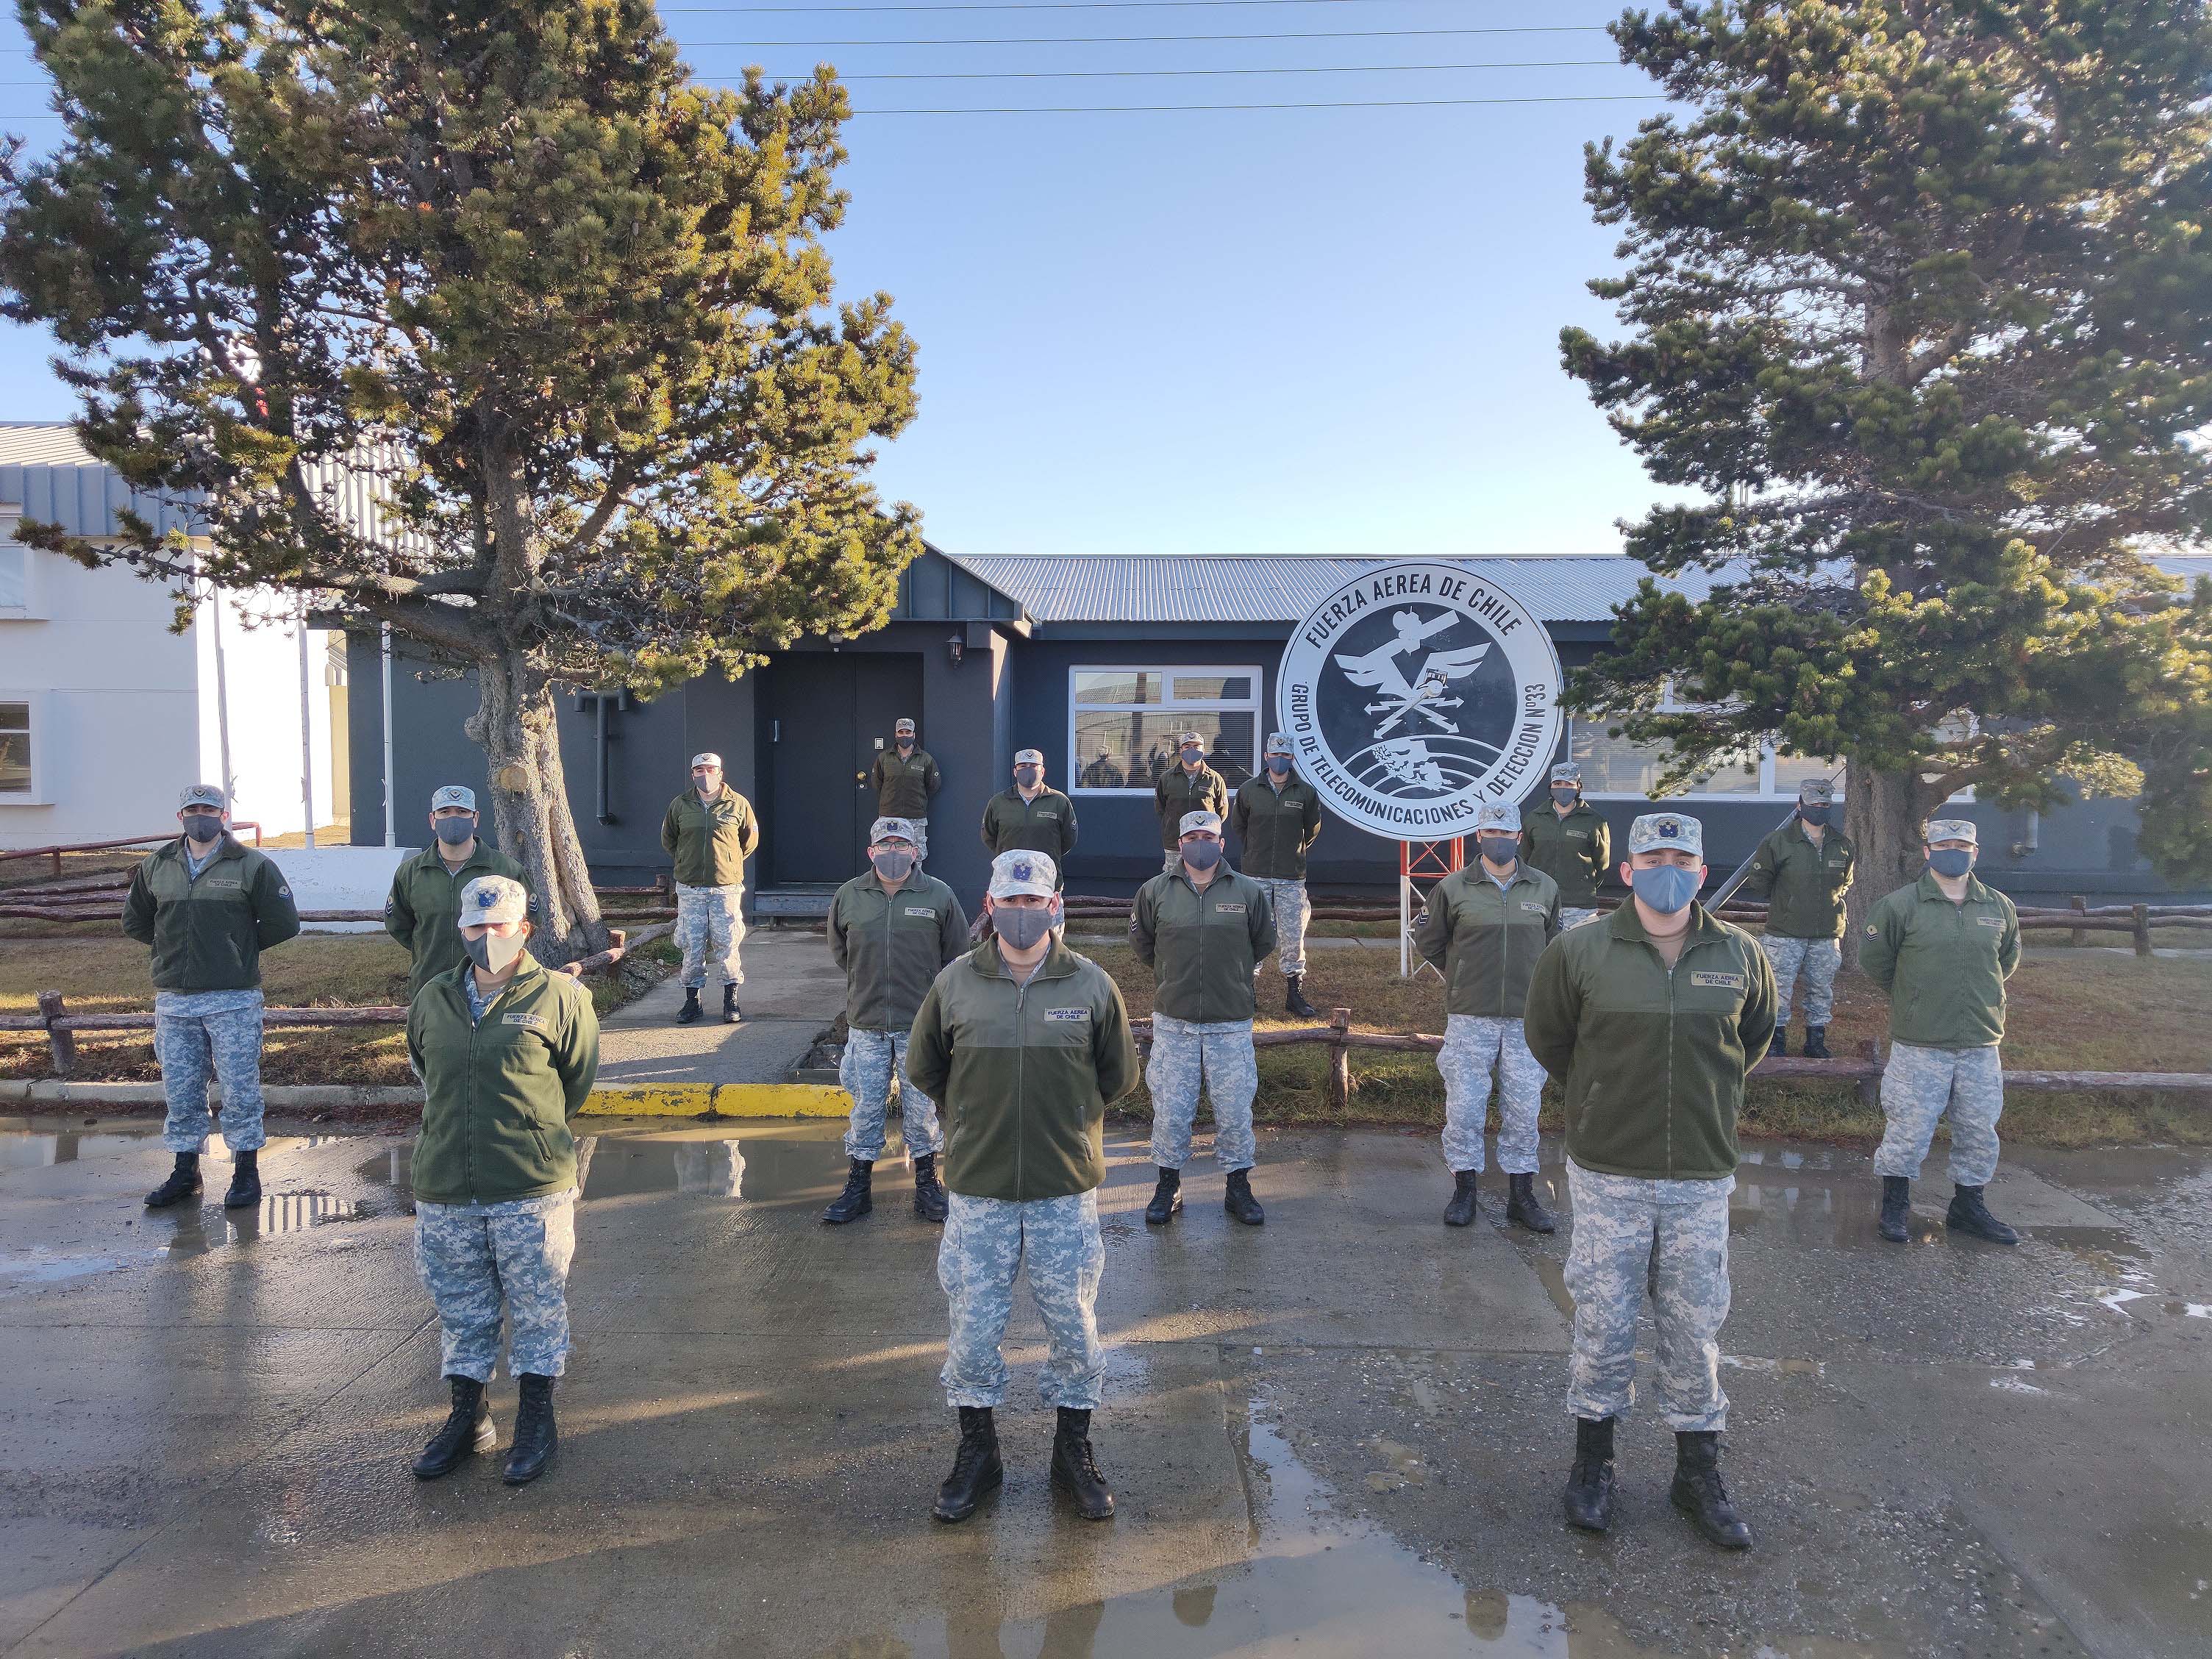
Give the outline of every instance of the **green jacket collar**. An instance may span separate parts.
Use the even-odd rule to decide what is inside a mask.
[[[1612,936],[1625,940],[1650,944],[1650,938],[1642,924],[1632,894],[1625,898],[1614,911],[1609,925]],[[1692,901],[1692,921],[1684,945],[1686,950],[1696,945],[1725,937],[1725,927],[1708,912],[1700,901]]]
[[[1054,939],[1030,983],[1044,980],[1070,977],[1079,971],[1080,959],[1058,938]],[[969,954],[969,960],[973,969],[984,977],[1005,979],[1013,982],[1014,975],[1005,963],[997,938],[994,937]]]
[[[1952,902],[1942,891],[1931,869],[1923,871],[1916,883],[1917,896],[1922,902],[1948,903]],[[1969,903],[1986,902],[1993,896],[1970,869],[1966,878],[1966,885],[1963,902]]]
[[[1192,891],[1194,896],[1202,896],[1201,890],[1189,878],[1186,866],[1179,856],[1173,870],[1168,872],[1171,880],[1179,881]],[[1206,891],[1226,882],[1231,886],[1242,873],[1224,864],[1216,865],[1217,874],[1207,884]]]
[[[1513,874],[1500,892],[1509,892],[1515,887],[1523,885],[1535,886],[1535,873],[1525,856],[1516,859]],[[1464,866],[1470,873],[1470,879],[1496,887],[1496,881],[1478,854]]]
[[[448,866],[441,855],[434,842],[416,855],[412,862],[425,868],[453,874],[477,867],[490,869],[489,855],[494,850],[480,832],[477,836],[469,857],[458,866]]]
[[[203,872],[218,863],[233,859],[243,860],[248,850],[226,830],[221,837],[207,863],[202,866]],[[181,835],[159,850],[156,855],[189,867],[185,848],[185,838]]]
[[[549,971],[526,948],[514,975],[491,1000],[495,1003],[519,989],[526,988],[534,980],[543,980]],[[465,1008],[468,1001],[463,977],[473,972],[474,963],[465,957],[459,965],[439,976],[434,983],[445,983],[460,1006]]]

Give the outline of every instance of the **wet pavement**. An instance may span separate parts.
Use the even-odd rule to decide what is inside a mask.
[[[1929,1182],[1911,1246],[1881,1245],[1864,1155],[1770,1144],[1756,1148],[1735,1197],[1735,1310],[1725,1334],[1730,1483],[1760,1536],[1748,1558],[1712,1552],[1667,1506],[1669,1437],[1649,1410],[1621,1431],[1620,1521],[1605,1539],[1565,1532],[1557,1503],[1572,1438],[1562,1411],[1565,1242],[1503,1231],[1494,1176],[1473,1229],[1437,1224],[1449,1185],[1426,1135],[1263,1134],[1264,1230],[1234,1228],[1201,1159],[1175,1228],[1141,1225],[1151,1173],[1140,1142],[1114,1139],[1101,1320],[1113,1346],[1097,1445],[1121,1503],[1112,1523],[1087,1526],[1055,1504],[1045,1476],[1052,1420],[1033,1394],[1042,1331],[1017,1315],[1005,1491],[958,1528],[926,1518],[953,1439],[935,1379],[944,1332],[932,1229],[911,1214],[902,1163],[879,1164],[875,1214],[834,1232],[813,1218],[843,1174],[833,1126],[611,1124],[591,1141],[570,1300],[579,1348],[561,1391],[562,1452],[547,1478],[511,1492],[489,1458],[421,1486],[405,1464],[443,1414],[434,1328],[412,1270],[405,1139],[276,1138],[258,1210],[225,1215],[219,1152],[198,1210],[149,1216],[137,1202],[167,1161],[143,1127],[0,1122],[0,1653],[944,1656],[944,1659],[1291,1654],[1623,1659],[1627,1656],[2196,1655],[2212,1651],[2212,1158],[2176,1151],[2028,1155],[2008,1161],[1990,1196],[2028,1236],[2017,1251],[1946,1237]],[[491,1391],[503,1438],[514,1400],[504,1378]]]

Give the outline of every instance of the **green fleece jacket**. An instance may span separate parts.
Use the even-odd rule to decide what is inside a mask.
[[[1573,1161],[1593,1171],[1645,1179],[1717,1179],[1733,1173],[1738,1162],[1736,1128],[1747,1070],[1767,1048],[1775,1027],[1776,985],[1769,962],[1750,935],[1693,904],[1690,933],[1671,971],[1647,937],[1632,900],[1606,918],[1561,933],[1542,953],[1531,983],[1523,1029],[1530,1051],[1565,1091],[1566,1150]]]
[[[1059,886],[1065,888],[1065,859],[1078,843],[1078,827],[1075,811],[1066,794],[1042,786],[1034,799],[1025,801],[1018,787],[1011,787],[990,798],[981,823],[981,838],[994,858],[1010,850],[1041,851],[1052,858],[1059,870]]]
[[[386,932],[410,952],[413,963],[407,991],[410,1000],[432,978],[453,968],[466,957],[458,924],[460,890],[471,881],[486,874],[510,878],[532,891],[523,866],[479,838],[466,861],[457,869],[448,868],[434,843],[398,866],[383,913]]]
[[[877,752],[871,779],[878,794],[878,816],[926,819],[929,811],[929,800],[941,787],[941,774],[933,757],[917,746],[910,755],[902,757],[895,746]]]
[[[2013,901],[1968,875],[1963,904],[1954,904],[1943,895],[1933,872],[1924,872],[1916,883],[1886,896],[1870,909],[1860,941],[1859,967],[1891,997],[1891,1038],[1913,1045],[1954,1049],[1996,1045],[2003,1037],[2006,1004],[2005,982],[2018,966],[2021,952],[2019,926]]]
[[[1789,823],[1766,836],[1757,849],[1742,889],[1750,897],[1766,897],[1770,904],[1765,932],[1778,936],[1807,939],[1839,939],[1845,927],[1844,898],[1855,874],[1856,847],[1833,825],[1825,828],[1820,843],[1815,846],[1798,817]]]
[[[1155,1009],[1174,1018],[1198,1023],[1247,1022],[1255,1017],[1255,968],[1277,945],[1277,933],[1267,894],[1254,878],[1218,865],[1213,878],[1201,890],[1180,864],[1176,871],[1153,877],[1140,888],[1133,903],[1130,937],[1138,957],[1156,973]]]
[[[1534,868],[1551,877],[1559,886],[1562,905],[1580,908],[1591,908],[1610,869],[1610,828],[1601,815],[1586,803],[1579,802],[1563,819],[1548,803],[1532,807],[1524,817],[1521,856]]]
[[[1133,1088],[1139,1069],[1123,1000],[1113,981],[1096,963],[1055,941],[1026,985],[1012,979],[994,938],[944,969],[932,986],[911,1030],[905,1073],[915,1086],[938,1101],[946,1143],[941,1176],[948,1188],[966,1196],[1018,1200],[1048,1199],[1093,1190],[1105,1179],[1102,1122],[1106,1107]]]
[[[1195,773],[1187,773],[1179,763],[1165,771],[1155,784],[1155,804],[1161,827],[1163,850],[1172,850],[1180,845],[1182,817],[1191,811],[1210,811],[1226,822],[1231,799],[1224,778],[1210,766],[1201,763]]]
[[[743,886],[744,860],[757,850],[760,837],[757,818],[746,799],[726,784],[712,803],[703,803],[696,789],[688,789],[672,800],[665,816],[660,835],[661,845],[672,857],[674,881],[695,888]]]
[[[873,870],[842,885],[834,896],[826,927],[834,959],[848,978],[847,1019],[851,1028],[870,1031],[907,1031],[939,972],[969,949],[968,921],[953,891],[943,881],[915,872],[892,893]]]
[[[1242,844],[1241,868],[1247,875],[1273,879],[1304,879],[1307,872],[1307,856],[1319,833],[1322,811],[1317,793],[1304,779],[1291,775],[1279,792],[1265,776],[1254,776],[1238,787],[1231,805],[1228,821]]]
[[[1444,979],[1448,1014],[1490,1018],[1522,1018],[1535,964],[1547,945],[1560,932],[1559,890],[1554,881],[1522,859],[1504,890],[1492,880],[1479,860],[1447,876],[1432,889],[1415,932],[1415,947]]]
[[[542,1196],[575,1184],[576,1158],[570,1123],[592,1090],[599,1062],[599,1024],[590,994],[568,975],[549,971],[526,953],[514,976],[486,1008],[480,1024],[472,1020],[462,979],[474,970],[467,962],[431,980],[412,1001],[405,1032],[410,1059],[426,1094],[412,1164],[412,1185],[416,1199],[436,1203],[486,1203]]]
[[[259,953],[300,933],[301,922],[292,893],[278,866],[260,852],[243,847],[226,832],[197,878],[190,876],[183,836],[143,859],[133,876],[124,907],[121,927],[128,937],[150,946],[152,981],[157,990],[184,993],[255,988],[260,985]]]

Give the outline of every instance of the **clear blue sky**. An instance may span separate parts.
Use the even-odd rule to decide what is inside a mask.
[[[878,469],[885,495],[916,503],[932,539],[955,552],[1535,554],[1616,552],[1615,521],[1662,496],[1557,362],[1560,325],[1611,326],[1582,283],[1610,267],[1613,234],[1592,223],[1580,192],[1583,142],[1630,132],[1656,100],[1123,113],[862,115],[848,128],[850,217],[830,246],[844,288],[888,290],[920,347],[921,415]],[[1619,0],[1330,0],[991,9],[913,0],[915,10],[665,5],[663,15],[702,78],[732,78],[749,63],[791,76],[827,60],[848,76],[856,110],[1648,95],[1595,26],[1619,15]],[[0,323],[0,419],[61,419],[74,412],[42,334]],[[1554,64],[1575,66],[1037,79],[866,79],[869,75]],[[10,15],[0,126],[51,143],[45,94]],[[1518,28],[1541,32],[1366,35],[1362,38],[1077,42],[1067,37]],[[1051,44],[845,45],[854,40],[1000,40],[1051,36]]]

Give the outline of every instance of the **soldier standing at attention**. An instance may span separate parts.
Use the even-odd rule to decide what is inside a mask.
[[[1078,828],[1074,809],[1068,797],[1044,784],[1045,763],[1042,750],[1024,748],[1014,756],[1013,785],[988,801],[981,823],[982,840],[994,859],[1014,849],[1042,852],[1050,860],[1056,880],[1064,884],[1064,860],[1077,844]]]
[[[1577,1451],[1564,1504],[1570,1525],[1599,1532],[1610,1527],[1613,1492],[1613,1425],[1633,1405],[1637,1322],[1649,1282],[1656,1324],[1659,1392],[1678,1447],[1671,1498],[1708,1540],[1725,1548],[1748,1549],[1753,1534],[1733,1505],[1717,1467],[1728,1402],[1720,1382],[1718,1335],[1730,1305],[1728,1198],[1734,1188],[1744,1074],[1766,1050],[1775,1019],[1773,971],[1752,938],[1693,902],[1705,878],[1699,821],[1667,811],[1635,819],[1621,875],[1633,894],[1607,920],[1561,933],[1539,959],[1524,1017],[1529,1049],[1565,1089],[1571,1238],[1565,1279],[1576,1304],[1567,1406],[1577,1424]]]
[[[433,793],[429,820],[434,840],[422,853],[401,864],[395,872],[383,915],[386,932],[411,953],[412,963],[407,994],[410,1001],[432,977],[456,967],[465,956],[458,922],[460,890],[477,875],[498,875],[517,881],[529,891],[528,878],[519,863],[480,839],[474,793],[465,787],[449,784]]]
[[[406,1030],[409,1056],[426,1096],[412,1162],[417,1269],[435,1304],[441,1331],[441,1367],[451,1388],[452,1412],[411,1467],[418,1480],[437,1479],[496,1443],[483,1392],[499,1358],[503,1312],[513,1330],[509,1370],[519,1378],[520,1402],[504,1480],[520,1486],[543,1474],[558,1443],[551,1395],[569,1346],[565,1285],[574,1249],[578,1158],[570,1124],[588,1097],[598,1070],[599,1026],[590,993],[571,975],[549,972],[526,951],[528,896],[519,882],[498,875],[476,878],[462,890],[458,924],[465,960],[431,981],[411,1003]]]
[[[725,784],[720,756],[705,751],[691,758],[691,787],[673,800],[664,817],[660,842],[673,860],[678,908],[675,939],[684,954],[680,975],[686,996],[677,1022],[689,1024],[702,1018],[700,998],[709,962],[723,982],[723,1022],[737,1024],[743,1017],[736,1001],[736,989],[744,980],[738,951],[746,931],[742,918],[744,864],[759,845],[759,826],[749,801]]]
[[[905,819],[915,830],[915,854],[916,864],[927,860],[929,801],[941,788],[942,779],[933,757],[917,746],[915,722],[909,717],[895,721],[894,748],[877,752],[872,781],[878,793],[878,813],[880,817]]]
[[[1860,968],[1890,996],[1892,1045],[1881,1085],[1887,1127],[1874,1163],[1883,1185],[1878,1230],[1886,1240],[1905,1242],[1912,1181],[1919,1175],[1936,1124],[1948,1111],[1951,1137],[1949,1173],[1956,1188],[1947,1215],[1947,1227],[2006,1245],[2017,1244],[2017,1231],[1989,1212],[1983,1194],[1998,1164],[2003,1079],[2000,1048],[2004,1029],[2005,982],[2019,965],[2021,949],[2016,911],[2009,898],[1984,886],[1971,873],[1978,852],[1977,826],[1966,819],[1929,820],[1923,838],[1929,868],[1915,884],[1887,895],[1869,911],[1860,947]]]
[[[1058,1414],[1050,1475],[1087,1520],[1110,1517],[1115,1499],[1093,1457],[1089,1423],[1102,1398],[1104,1359],[1094,1308],[1105,1256],[1095,1191],[1105,1177],[1102,1123],[1106,1107],[1134,1085],[1138,1066],[1125,1006],[1114,981],[1094,963],[1068,950],[1057,936],[1059,872],[1047,855],[1018,849],[995,858],[985,904],[995,933],[937,975],[914,1023],[907,1063],[909,1080],[942,1104],[949,1213],[939,1254],[939,1276],[951,1310],[948,1353],[940,1379],[960,1419],[961,1443],[933,1511],[942,1522],[963,1521],[1004,1478],[993,1414],[1006,1395],[1006,1371],[1000,1347],[1017,1275],[1024,1265],[1049,1343],[1039,1392]]]
[[[1181,861],[1182,824],[1187,814],[1202,810],[1222,820],[1229,811],[1230,794],[1224,777],[1206,763],[1205,741],[1197,732],[1185,732],[1179,738],[1179,765],[1164,771],[1155,783],[1155,802],[1164,851],[1163,873],[1173,873]]]
[[[1256,966],[1275,945],[1276,933],[1268,897],[1257,881],[1224,865],[1219,817],[1206,810],[1185,816],[1176,870],[1147,880],[1133,900],[1129,934],[1138,957],[1156,975],[1152,1047],[1146,1077],[1153,1107],[1152,1155],[1158,1169],[1157,1188],[1144,1213],[1147,1224],[1166,1224],[1182,1206],[1181,1171],[1188,1158],[1201,1085],[1212,1103],[1216,1125],[1216,1160],[1225,1177],[1224,1209],[1245,1225],[1263,1225],[1266,1214],[1249,1186],[1256,1152],[1252,1109],[1257,1089],[1253,980]]]
[[[1756,852],[1743,887],[1753,897],[1769,897],[1769,916],[1759,942],[1775,971],[1778,990],[1777,1023],[1772,1053],[1785,1055],[1793,985],[1802,967],[1808,984],[1804,1056],[1830,1058],[1824,1036],[1832,1015],[1834,978],[1841,962],[1840,940],[1844,927],[1844,897],[1855,873],[1856,848],[1832,822],[1833,785],[1826,779],[1808,779],[1800,785],[1797,812],[1792,822],[1766,836]]]
[[[1310,908],[1305,885],[1307,857],[1318,835],[1322,809],[1316,791],[1292,771],[1292,751],[1287,737],[1278,732],[1267,740],[1261,772],[1238,787],[1231,810],[1231,823],[1243,846],[1243,871],[1267,893],[1278,931],[1279,966],[1286,979],[1285,1012],[1305,1018],[1315,1018],[1318,1012],[1302,994],[1302,980],[1306,969],[1304,944]]]
[[[1562,929],[1577,927],[1599,915],[1595,902],[1610,862],[1610,830],[1605,819],[1583,800],[1581,769],[1568,761],[1553,766],[1550,775],[1550,805],[1527,817],[1522,835],[1522,855],[1530,866],[1551,878],[1559,889]]]
[[[1449,1226],[1468,1226],[1476,1214],[1476,1181],[1485,1164],[1484,1134],[1494,1066],[1498,1075],[1500,1113],[1498,1164],[1508,1182],[1507,1218],[1536,1233],[1552,1233],[1556,1223],[1533,1189],[1539,1163],[1538,1122],[1544,1071],[1528,1048],[1522,1020],[1531,976],[1546,945],[1561,931],[1557,884],[1520,859],[1522,818],[1517,805],[1503,802],[1481,805],[1475,822],[1479,860],[1446,877],[1430,894],[1415,933],[1416,949],[1443,976],[1446,993],[1446,1035],[1436,1062],[1447,1094],[1443,1152],[1456,1184],[1443,1218]]]
[[[150,947],[155,998],[155,1048],[167,1103],[163,1145],[175,1156],[172,1172],[144,1200],[149,1209],[171,1206],[203,1191],[199,1162],[210,1127],[208,1090],[210,1066],[223,1089],[220,1127],[233,1160],[233,1178],[223,1201],[226,1207],[250,1207],[261,1200],[257,1152],[265,1143],[260,1072],[264,1006],[259,952],[297,936],[301,924],[289,886],[274,862],[230,836],[226,793],[214,785],[195,784],[184,790],[177,816],[184,834],[143,859],[132,877],[121,921],[125,935]]]
[[[847,1224],[872,1211],[872,1166],[883,1152],[891,1083],[903,1068],[914,1018],[939,972],[968,949],[968,921],[949,885],[919,872],[917,827],[900,817],[878,817],[870,829],[870,873],[846,881],[833,898],[826,926],[833,957],[848,976],[848,1037],[839,1070],[840,1082],[855,1102],[844,1145],[850,1163],[847,1186],[820,1215],[826,1224]],[[902,1137],[915,1167],[915,1212],[927,1221],[944,1222],[947,1200],[936,1169],[942,1142],[933,1101],[908,1079],[900,1089]]]

